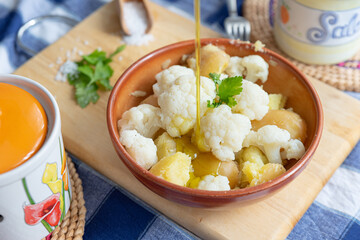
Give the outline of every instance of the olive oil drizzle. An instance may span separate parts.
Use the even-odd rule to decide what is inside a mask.
[[[196,68],[196,73],[195,71],[196,79],[196,131],[195,133],[197,137],[200,137],[200,50],[201,46],[200,41],[200,0],[194,0],[194,8],[195,14],[194,12],[195,18],[195,48]]]

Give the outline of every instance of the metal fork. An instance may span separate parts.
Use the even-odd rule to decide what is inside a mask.
[[[251,28],[250,23],[248,20],[243,17],[239,16],[237,10],[237,0],[227,0],[228,11],[230,16],[226,18],[224,23],[225,27],[225,29],[229,37],[233,39],[239,39],[245,41],[249,41],[250,37]]]

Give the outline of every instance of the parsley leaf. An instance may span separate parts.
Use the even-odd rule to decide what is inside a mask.
[[[78,66],[78,71],[83,74],[90,78],[91,81],[94,77],[94,69],[90,67],[92,66],[89,65],[81,65],[83,66]]]
[[[223,102],[227,103],[227,102],[229,98],[234,96],[240,94],[242,90],[242,76],[238,76],[234,77],[224,79],[219,85],[218,88],[218,95]]]
[[[76,62],[77,66],[77,72],[73,74],[68,74],[67,78],[69,83],[75,87],[75,97],[80,107],[85,108],[90,102],[95,103],[98,101],[99,97],[97,90],[100,88],[104,90],[111,90],[110,79],[113,74],[113,70],[109,64],[114,56],[125,49],[125,45],[121,45],[111,54],[107,57],[104,51],[95,50],[91,54],[82,56],[83,60]]]
[[[88,55],[86,55],[82,56],[84,60],[90,64],[94,65],[98,62],[100,61],[104,61],[108,58],[106,58],[106,53],[103,51],[99,51],[96,49],[95,51]]]
[[[97,86],[93,84],[89,85],[88,86],[85,82],[81,82],[75,85],[76,90],[75,91],[75,96],[80,107],[84,108],[91,102],[96,103],[99,98],[99,96],[97,93]]]
[[[212,80],[213,80],[216,85],[219,85],[221,82],[220,78],[220,74],[214,73],[210,73],[209,75]]]
[[[231,108],[237,105],[237,102],[234,97],[229,97],[227,102],[226,102],[229,107]]]
[[[122,45],[120,46],[111,54],[110,54],[108,58],[111,59],[112,59],[113,55],[114,56],[125,49],[126,45]]]
[[[207,105],[210,108],[215,108],[219,106],[224,103],[228,105],[229,107],[233,107],[237,104],[236,100],[233,96],[240,94],[242,91],[242,76],[238,76],[226,78],[222,80],[220,80],[220,74],[212,73],[209,74],[210,77],[214,82],[216,86],[216,93],[217,97],[214,99],[212,103],[208,100]]]
[[[210,100],[207,100],[207,107],[211,108],[215,108],[221,105],[221,103],[219,102],[213,101],[211,104]]]
[[[113,71],[109,65],[104,65],[104,63],[102,62],[98,62],[95,67],[94,81],[92,82],[96,82],[102,86],[107,90],[111,90],[112,88],[112,86],[110,84],[109,80],[113,73]]]

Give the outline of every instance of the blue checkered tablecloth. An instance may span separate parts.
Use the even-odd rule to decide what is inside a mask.
[[[82,179],[87,211],[84,239],[94,240],[105,239],[195,239],[196,237],[120,187],[110,181],[79,160],[73,159],[80,177]],[[289,235],[287,239],[360,239],[360,145],[359,142],[344,162],[337,170]],[[15,45],[15,34],[19,27],[28,20],[34,17],[49,14],[58,14],[68,16],[80,21],[108,1],[102,0],[0,0],[0,73],[11,73],[24,62],[28,60],[29,56],[19,51]],[[223,21],[227,15],[226,0],[202,0],[202,22],[216,31],[223,32]],[[25,42],[37,50],[42,49],[53,41],[67,30],[57,27],[52,32],[28,34],[25,38]],[[193,0],[151,0],[183,15],[191,16],[193,11]],[[351,96],[360,99],[360,93],[347,92]],[[240,11],[242,1],[238,1]]]

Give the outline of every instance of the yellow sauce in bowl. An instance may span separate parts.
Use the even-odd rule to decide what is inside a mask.
[[[0,83],[0,174],[11,170],[22,164],[32,157],[41,147],[45,139],[47,131],[47,118],[43,108],[36,98],[26,91],[16,86],[5,83]]]

